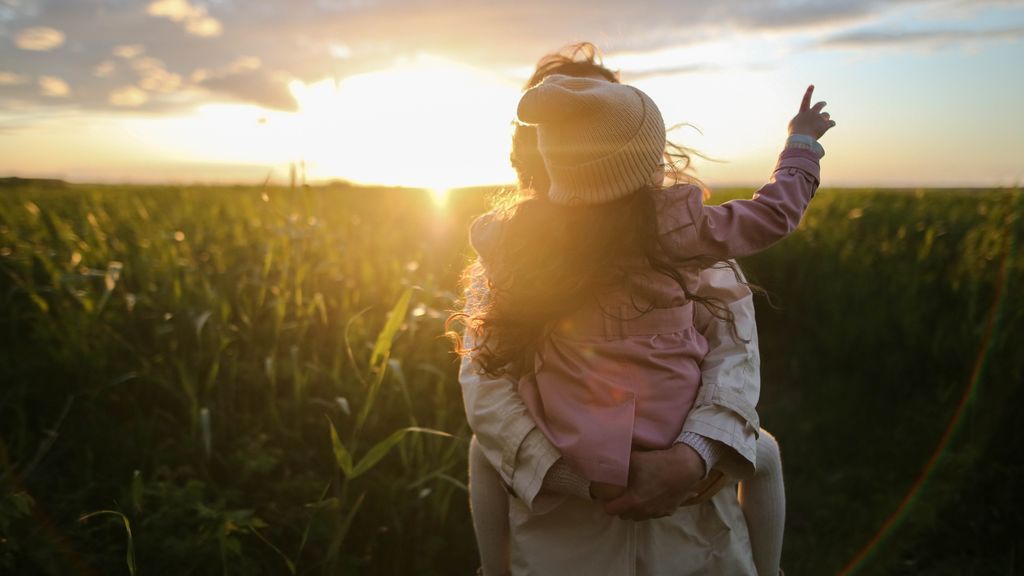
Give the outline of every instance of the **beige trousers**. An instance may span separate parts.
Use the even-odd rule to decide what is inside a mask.
[[[732,483],[703,504],[680,507],[676,513],[666,518],[636,522],[606,515],[601,502],[545,494],[538,497],[532,513],[518,499],[510,498],[511,562],[513,576],[586,575],[633,576],[756,575],[746,523],[737,498],[736,486]]]

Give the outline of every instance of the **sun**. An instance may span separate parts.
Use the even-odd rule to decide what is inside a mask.
[[[438,191],[434,198],[446,197],[441,191],[463,186],[506,183],[514,179],[508,160],[510,145],[510,127],[519,93],[515,85],[498,75],[437,57],[419,56],[384,70],[348,77],[340,81],[329,78],[311,83],[294,82],[289,86],[300,108],[296,118],[296,143],[313,179],[344,178],[355,182],[420,187]]]
[[[452,189],[447,188],[430,188],[426,190],[430,196],[432,201],[437,208],[444,208],[447,204]]]

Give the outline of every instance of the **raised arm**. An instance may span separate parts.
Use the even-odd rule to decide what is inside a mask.
[[[787,148],[781,153],[772,178],[749,200],[735,200],[716,206],[703,205],[701,190],[693,185],[666,189],[660,193],[659,220],[661,247],[670,257],[678,259],[705,257],[721,260],[749,255],[765,249],[794,231],[819,184],[819,163],[814,151],[800,148]]]
[[[673,187],[660,192],[658,208],[662,247],[670,257],[684,259],[703,256],[718,260],[746,256],[765,249],[794,231],[820,183],[819,161],[824,152],[817,140],[835,124],[828,113],[822,112],[824,101],[811,106],[812,85],[804,94],[798,113],[790,122],[788,139],[769,182],[759,189],[751,199],[730,201],[719,206],[704,206],[701,191],[695,186]]]

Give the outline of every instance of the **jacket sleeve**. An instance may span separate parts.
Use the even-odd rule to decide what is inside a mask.
[[[758,415],[755,409],[760,394],[760,364],[752,295],[750,289],[740,282],[745,281],[737,268],[735,273],[727,266],[723,264],[702,270],[699,294],[720,299],[734,313],[736,330],[741,339],[735,338],[728,322],[715,318],[702,306],[696,306],[695,325],[708,341],[709,351],[701,365],[702,381],[695,403],[684,424],[683,435],[691,432],[722,443],[733,450],[717,463],[717,467],[730,476],[739,479],[749,478],[753,474],[756,461],[756,443],[760,428]]]
[[[819,158],[812,150],[787,148],[780,155],[777,166],[770,181],[758,190],[751,199],[730,201],[718,206],[707,206],[703,204],[701,191],[696,186],[673,187],[663,191],[658,209],[660,239],[663,250],[672,258],[685,259],[704,256],[719,260],[749,255],[765,249],[795,231],[820,181]]]

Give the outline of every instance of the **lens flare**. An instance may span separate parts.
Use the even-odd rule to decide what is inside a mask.
[[[844,576],[855,574],[861,570],[907,516],[917,502],[928,482],[935,472],[938,464],[948,449],[952,440],[963,424],[967,412],[974,402],[980,382],[985,373],[991,356],[993,336],[999,331],[1007,298],[1008,270],[1015,258],[1020,226],[1014,226],[1011,219],[1012,229],[1009,233],[1008,247],[1002,259],[996,280],[996,292],[986,317],[984,332],[975,359],[969,381],[962,394],[957,407],[936,447],[911,487],[894,511],[887,517],[876,533],[839,573]],[[1017,194],[1016,203],[1023,203],[1024,195]]]

